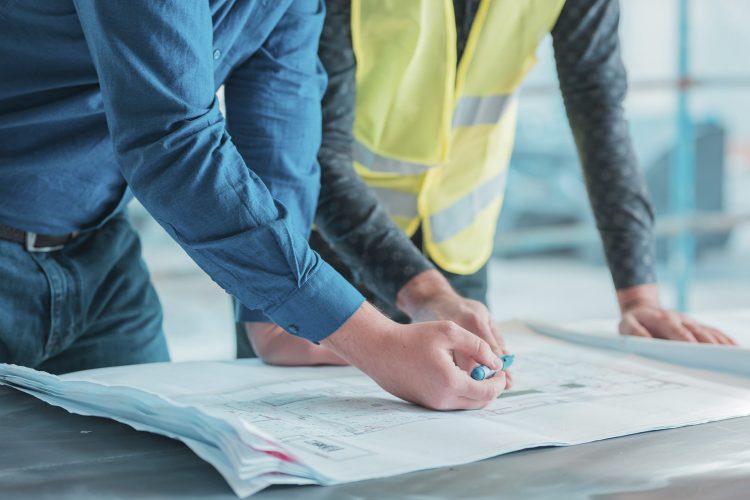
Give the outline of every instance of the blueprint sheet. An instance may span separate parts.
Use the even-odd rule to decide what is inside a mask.
[[[516,385],[482,411],[432,412],[392,397],[356,369],[345,367],[280,368],[266,366],[257,361],[173,363],[101,369],[55,377],[12,366],[0,365],[0,379],[74,412],[112,417],[137,427],[181,439],[217,468],[240,495],[248,495],[270,483],[331,484],[379,477],[435,467],[461,464],[530,447],[571,445],[635,433],[750,415],[750,391],[745,389],[689,375],[677,367],[618,352],[598,350],[535,334],[521,324],[513,324],[504,328],[508,347],[517,356],[512,370]],[[144,407],[138,413],[129,401]]]
[[[617,350],[689,367],[716,371],[750,377],[750,311],[727,311],[719,313],[704,313],[695,315],[695,319],[720,329],[735,340],[738,345],[734,346],[680,342],[666,340],[618,335],[618,319],[580,321],[565,325],[561,328],[553,325],[531,322],[527,325],[537,332],[567,341],[599,348]]]

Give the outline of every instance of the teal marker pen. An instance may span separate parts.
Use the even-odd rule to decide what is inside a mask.
[[[493,376],[497,373],[497,370],[493,370],[488,367],[484,365],[480,365],[473,369],[470,375],[475,380],[483,380],[489,378]],[[500,356],[502,364],[501,370],[505,370],[510,367],[513,363],[514,359],[514,355],[508,355]]]

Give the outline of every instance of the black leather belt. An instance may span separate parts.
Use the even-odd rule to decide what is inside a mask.
[[[62,249],[64,245],[75,239],[79,233],[71,233],[64,235],[42,235],[30,232],[26,232],[19,230],[0,224],[0,239],[6,240],[22,244],[28,252],[50,252]]]

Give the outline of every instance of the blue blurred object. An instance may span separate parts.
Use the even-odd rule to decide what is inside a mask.
[[[497,373],[497,370],[493,370],[485,365],[479,365],[472,370],[470,374],[471,378],[478,381],[483,380],[489,378],[493,376]],[[514,361],[515,355],[508,354],[500,357],[502,364],[501,370],[506,370],[511,367]]]

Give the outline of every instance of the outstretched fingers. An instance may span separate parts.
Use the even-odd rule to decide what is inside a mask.
[[[686,329],[690,331],[697,341],[701,343],[715,344],[719,344],[720,342],[713,333],[709,331],[700,325],[689,321],[683,321],[683,324]]]
[[[707,329],[711,331],[721,344],[726,345],[736,346],[738,345],[736,341],[722,332],[714,328],[706,327]]]
[[[736,345],[735,341],[718,330],[714,328],[703,325],[691,319],[687,318],[683,320],[684,326],[691,331],[698,341],[704,343],[709,343],[725,345]]]

